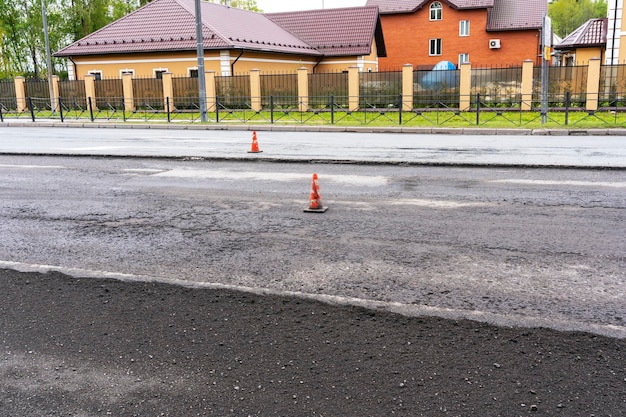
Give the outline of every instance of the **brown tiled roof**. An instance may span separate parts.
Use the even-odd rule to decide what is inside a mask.
[[[596,19],[590,19],[567,36],[553,48],[557,49],[566,49],[582,47],[593,47],[606,45],[607,39],[608,18],[598,18]]]
[[[195,49],[195,16],[175,0],[156,0],[145,6],[56,52],[54,56],[66,56],[134,52],[141,52],[159,50],[180,50]],[[204,43],[206,48],[226,47],[227,43],[208,28],[204,27],[203,32]],[[175,26],[171,22],[176,22]]]
[[[489,9],[486,31],[493,31],[524,30],[531,29],[541,29],[543,17],[547,12],[547,0],[495,0],[493,8]]]
[[[54,54],[59,57],[84,55],[189,50],[196,50],[195,21],[195,9],[194,0],[154,0],[141,8],[64,48]],[[318,56],[323,54],[310,45],[263,15],[248,11],[202,1],[202,5],[203,43],[205,49],[242,49]]]
[[[411,13],[420,9],[431,0],[367,0],[366,6],[378,6],[381,14],[388,14]],[[494,6],[494,0],[439,0],[443,3],[447,4],[456,9],[467,9],[488,8]]]
[[[298,37],[274,23],[269,19],[261,14],[245,10],[202,1],[202,18],[203,24],[222,36],[230,46],[239,49],[250,49],[275,52],[319,55],[319,52]],[[194,0],[173,0],[185,5],[195,17]]]
[[[352,7],[350,8],[341,8],[265,14],[268,18],[295,35],[327,56],[366,55],[370,54],[372,41],[376,35],[377,49],[380,56],[385,56],[385,49],[377,7]]]

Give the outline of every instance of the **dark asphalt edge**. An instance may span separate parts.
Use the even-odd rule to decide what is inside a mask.
[[[301,125],[247,125],[235,124],[231,125],[219,124],[160,124],[127,122],[123,123],[113,122],[85,122],[81,121],[69,122],[43,121],[39,122],[25,121],[15,121],[6,118],[0,125],[0,127],[47,127],[80,128],[131,129],[178,130],[214,130],[296,132],[334,132],[357,133],[397,133],[420,134],[450,134],[473,135],[519,135],[542,136],[626,136],[626,128],[600,128],[596,129],[552,128],[529,129],[525,128],[490,128],[470,127],[466,128],[416,127],[389,126],[385,127],[365,126],[338,126],[321,125],[317,126]]]
[[[381,311],[409,317],[435,317],[447,320],[466,320],[498,327],[510,327],[532,329],[548,329],[563,333],[580,332],[618,339],[626,339],[626,326],[533,316],[512,313],[506,314],[484,311],[429,306],[424,304],[410,304],[398,302],[359,298],[328,294],[320,294],[297,291],[273,289],[262,287],[253,287],[213,282],[199,282],[165,277],[94,271],[77,268],[66,268],[47,265],[39,266],[17,263],[8,266],[6,262],[0,266],[0,270],[11,270],[23,273],[34,273],[45,274],[55,272],[77,279],[87,279],[102,280],[111,279],[129,283],[150,282],[202,290],[226,290],[262,296],[278,296],[298,300],[310,300],[334,306],[364,308],[374,312]]]
[[[548,169],[571,170],[612,171],[626,171],[626,167],[613,167],[590,165],[525,164],[476,163],[436,162],[401,161],[382,161],[351,159],[290,158],[258,157],[254,158],[246,157],[181,156],[143,155],[89,154],[57,153],[43,152],[39,153],[31,152],[0,152],[0,156],[32,156],[86,158],[117,159],[141,159],[189,161],[237,162],[252,163],[261,162],[291,164],[314,164],[380,166],[432,167],[463,168],[491,168],[514,169]]]

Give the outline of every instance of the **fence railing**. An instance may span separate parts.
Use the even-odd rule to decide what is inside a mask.
[[[411,66],[395,72],[346,72],[336,73],[256,74],[212,77],[206,96],[207,119],[215,123],[325,124],[386,125],[445,125],[453,122],[473,126],[510,125],[521,126],[535,122],[541,109],[541,81],[539,69],[525,63],[522,67],[492,68],[475,68],[464,66],[459,70],[414,70]],[[0,118],[73,119],[171,122],[195,122],[201,120],[197,78],[176,78],[164,73],[163,78],[133,79],[131,75],[119,79],[56,81],[53,90],[55,96],[52,104],[47,80],[0,80]],[[550,67],[548,104],[549,122],[564,125],[581,123],[591,119],[610,125],[622,125],[622,113],[626,112],[626,65],[600,66],[598,62],[593,66]]]
[[[216,105],[207,114],[209,122],[230,124],[263,123],[289,125],[364,125],[434,127],[456,126],[479,127],[501,126],[524,127],[541,120],[540,104],[533,99],[525,104],[519,97],[504,104],[492,95],[477,93],[468,97],[470,104],[469,109],[461,110],[451,104],[455,99],[442,95],[430,101],[425,100],[417,101],[420,105],[410,110],[403,110],[402,95],[376,95],[376,101],[385,102],[385,106],[365,106],[356,111],[350,111],[344,103],[348,103],[351,97],[330,95],[308,98],[317,105],[309,106],[297,96],[280,96],[278,100],[273,96],[260,97],[261,101],[267,104],[260,111],[252,109],[253,97],[228,97],[224,100],[218,96],[214,98]],[[102,120],[128,122],[137,121],[163,123],[200,122],[200,107],[196,98],[166,97],[162,100],[150,97],[136,98],[135,103],[144,103],[131,110],[125,108],[125,100],[122,96],[103,98],[97,101],[60,97],[53,107],[48,97],[28,97],[21,111],[15,103],[0,100],[0,120],[11,118],[37,120]],[[549,94],[549,110],[547,116],[551,124],[574,127],[589,125],[611,127],[626,127],[626,106],[622,106],[626,93],[619,94],[620,100],[610,100],[612,93],[598,94],[601,105],[596,111],[586,111],[570,92]],[[520,110],[524,104],[531,106],[529,111]],[[367,97],[359,97],[361,101],[367,102]]]

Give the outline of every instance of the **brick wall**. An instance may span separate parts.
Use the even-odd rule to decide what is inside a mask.
[[[442,1],[443,6],[442,21],[429,21],[429,3],[414,13],[390,15],[382,15],[381,19],[387,53],[387,58],[379,58],[379,71],[399,70],[405,64],[411,64],[415,66],[432,66],[443,60],[451,61],[457,66],[460,53],[468,53],[473,67],[500,65],[512,65],[519,66],[525,60],[530,59],[539,64],[541,60],[537,57],[540,52],[539,43],[540,30],[519,31],[486,32],[487,16],[487,9],[467,10],[455,10]],[[430,38],[442,38],[442,56],[429,56],[429,42]],[[470,20],[470,36],[464,37],[459,36],[459,22],[463,20]],[[489,39],[500,39],[501,47],[497,49],[489,49]]]

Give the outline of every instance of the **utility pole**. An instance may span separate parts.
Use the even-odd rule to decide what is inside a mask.
[[[542,124],[547,123],[548,105],[549,81],[549,66],[551,57],[552,35],[551,18],[544,14],[543,20],[542,33],[542,55],[541,78],[542,82],[541,95],[541,116]]]
[[[201,11],[200,0],[195,0],[196,27],[197,47],[198,77],[199,94],[200,114],[200,118],[201,122],[207,122],[207,115],[206,89],[203,42]]]
[[[46,55],[48,74],[48,79],[49,95],[51,106],[51,110],[54,115],[56,108],[56,98],[54,97],[53,74],[53,69],[51,60],[51,56],[49,39],[47,19],[47,13],[45,4],[44,0],[41,0],[42,13],[43,25],[45,41]]]

